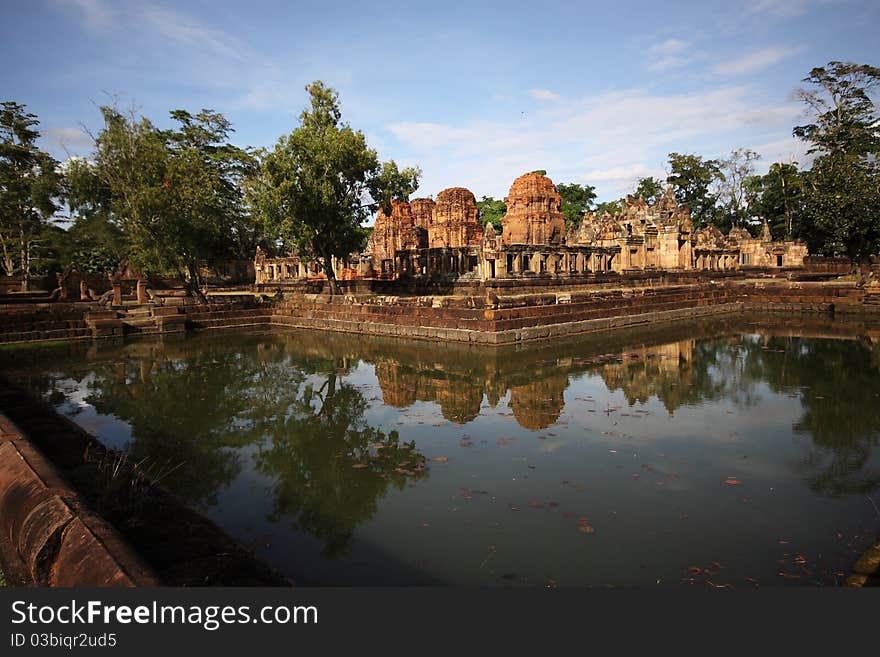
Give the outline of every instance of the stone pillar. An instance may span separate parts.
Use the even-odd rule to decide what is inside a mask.
[[[90,298],[86,281],[81,279],[79,286],[80,294],[80,300],[85,301],[90,300]]]
[[[113,294],[113,306],[122,306],[122,286],[120,282],[113,282],[113,288],[112,286]]]
[[[146,281],[139,279],[137,282],[136,289],[137,300],[138,304],[149,303],[150,300],[147,294],[147,290]]]

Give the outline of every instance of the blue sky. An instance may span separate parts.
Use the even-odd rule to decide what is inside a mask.
[[[40,117],[45,147],[61,160],[68,154],[88,155],[88,141],[80,126],[100,129],[99,107],[118,95],[123,106],[134,103],[144,115],[165,126],[169,110],[213,108],[233,121],[237,145],[269,146],[294,127],[307,99],[303,87],[316,78],[339,90],[344,119],[365,133],[382,158],[421,166],[424,174],[418,196],[434,195],[445,187],[465,186],[478,195],[505,196],[512,180],[523,172],[543,168],[554,181],[594,184],[602,201],[630,192],[638,176],[665,176],[666,155],[673,150],[720,158],[739,146],[762,153],[761,168],[779,159],[804,161],[804,146],[791,138],[791,128],[803,121],[803,107],[791,95],[811,68],[835,59],[880,65],[880,4],[875,0],[765,0],[681,2],[417,2],[262,2],[126,0],[1,0],[2,100],[18,100]]]

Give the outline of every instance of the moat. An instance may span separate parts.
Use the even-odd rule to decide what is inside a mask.
[[[629,330],[514,348],[490,349],[307,331],[273,332],[226,331],[122,343],[100,341],[0,351],[0,371],[47,401],[110,447],[125,451],[165,487],[300,585],[680,586],[689,583],[736,587],[840,584],[859,553],[876,540],[880,515],[880,329],[819,318],[804,321],[741,317]]]

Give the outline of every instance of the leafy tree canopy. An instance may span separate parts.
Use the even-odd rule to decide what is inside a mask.
[[[33,265],[38,256],[36,250],[41,232],[57,209],[61,194],[61,177],[57,170],[58,164],[52,157],[38,148],[36,143],[41,134],[36,128],[39,124],[37,116],[26,111],[26,106],[15,102],[7,101],[0,104],[0,265],[6,276],[20,275],[22,279],[22,289],[27,291]]]
[[[877,159],[880,154],[880,120],[870,93],[880,82],[880,68],[847,62],[830,61],[825,67],[814,68],[804,81],[818,88],[810,90],[800,89],[798,95],[806,104],[814,123],[796,127],[793,134],[811,144],[810,152],[821,153],[804,177],[804,212],[803,231],[812,251],[828,254],[845,254],[855,261],[864,261],[880,252],[880,166]]]
[[[670,172],[667,178],[667,183],[673,186],[677,202],[688,205],[692,219],[697,227],[702,227],[715,220],[715,208],[718,196],[715,190],[716,183],[724,179],[720,161],[692,154],[681,154],[673,152],[669,154],[669,162]]]
[[[253,233],[243,205],[243,182],[257,164],[251,154],[227,142],[232,126],[221,114],[207,108],[195,115],[183,110],[172,110],[171,117],[180,124],[177,130],[160,130],[145,118],[138,118],[133,110],[126,115],[114,106],[101,107],[105,125],[96,138],[92,162],[73,164],[69,170],[71,205],[82,218],[103,219],[116,227],[124,238],[124,256],[143,272],[173,272],[185,281],[189,290],[200,297],[199,265],[203,262],[210,264],[235,254],[235,241]]]
[[[749,176],[745,181],[749,209],[752,216],[759,217],[767,220],[774,239],[788,239],[800,235],[802,217],[803,187],[803,176],[795,163],[772,163],[767,174]]]
[[[595,187],[590,185],[582,185],[575,183],[566,184],[561,183],[556,185],[557,190],[562,198],[561,209],[562,214],[565,216],[567,228],[575,228],[579,226],[585,213],[589,212],[596,197]]]
[[[259,175],[249,189],[250,202],[269,232],[295,248],[301,256],[316,259],[325,270],[332,293],[337,289],[332,257],[343,258],[363,248],[366,237],[361,224],[381,206],[388,210],[392,199],[406,200],[417,187],[421,171],[417,168],[400,169],[393,161],[380,164],[376,151],[368,146],[362,132],[354,130],[342,121],[337,91],[316,80],[305,88],[309,95],[309,106],[300,114],[300,125],[288,135],[281,137],[273,150],[263,156]]]
[[[661,199],[664,190],[662,182],[652,177],[644,177],[638,179],[633,195],[646,201],[650,204],[654,204]]]
[[[502,229],[502,218],[506,212],[506,205],[503,200],[497,200],[492,197],[483,196],[481,200],[477,202],[481,224],[491,223],[497,232]]]
[[[833,154],[845,153],[855,155],[877,153],[880,148],[880,119],[869,93],[880,84],[880,68],[848,62],[831,61],[824,67],[815,67],[804,80],[812,88],[800,88],[795,95],[806,104],[814,122],[793,128],[793,135],[811,143],[810,152]]]

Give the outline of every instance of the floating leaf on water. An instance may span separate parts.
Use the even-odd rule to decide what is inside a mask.
[[[725,484],[730,485],[740,485],[741,483],[742,482],[734,477],[728,477],[724,482]]]
[[[579,527],[579,531],[583,533],[590,534],[595,533],[595,529],[592,526],[588,525],[580,525]]]
[[[509,508],[512,511],[516,511],[520,510],[520,507],[516,505],[510,503]]]
[[[790,580],[797,580],[801,579],[801,575],[795,574],[787,573],[783,571],[778,571],[777,575],[785,579]]]
[[[448,457],[444,456],[439,456],[434,459],[437,462],[443,463],[448,461]]]
[[[357,463],[350,466],[354,469],[360,469],[368,467],[368,464],[364,463]]]

